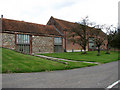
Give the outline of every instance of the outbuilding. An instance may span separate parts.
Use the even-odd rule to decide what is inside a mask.
[[[2,46],[0,46],[1,47],[12,49],[17,51],[20,52],[28,54],[37,53],[50,53],[59,52],[63,52],[63,42],[62,35],[51,25],[44,25],[33,23],[22,21],[8,19],[1,17],[0,22],[0,33],[2,36]]]

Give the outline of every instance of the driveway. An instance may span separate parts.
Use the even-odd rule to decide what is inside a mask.
[[[54,71],[50,72],[46,72],[30,73],[25,73],[7,74],[3,74],[3,88],[105,88],[110,85],[114,82],[118,80],[118,63],[117,61],[115,62],[109,63],[96,66],[82,68],[69,70]]]

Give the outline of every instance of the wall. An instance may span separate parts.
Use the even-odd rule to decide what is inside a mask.
[[[0,33],[0,37],[2,34],[2,46],[0,46],[1,47],[3,47],[11,49],[15,49],[15,34],[2,33]]]
[[[82,48],[82,52],[83,51],[82,47],[80,45],[76,44],[73,45],[73,42],[71,42],[67,40],[66,43],[66,48],[67,52],[72,52],[72,48],[75,52],[80,51],[81,51]],[[65,40],[63,38],[63,48],[65,48]],[[88,44],[86,47],[86,51],[88,51]]]
[[[66,49],[68,52],[72,52],[72,48],[74,51],[81,51],[82,47],[79,45],[75,43],[73,46],[73,41],[72,43],[69,39],[70,32],[66,32]],[[65,39],[63,39],[63,46],[65,49]],[[86,47],[86,50],[88,50],[88,44]],[[65,33],[64,32],[64,34],[65,34]]]
[[[39,36],[32,36],[32,53],[36,53],[41,52],[42,53],[47,52],[51,53],[49,52],[53,52],[53,37],[49,37]]]

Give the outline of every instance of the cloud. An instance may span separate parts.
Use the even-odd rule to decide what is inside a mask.
[[[1,0],[0,7],[0,14],[3,14],[5,18],[15,19],[19,20],[23,20],[25,21],[37,23],[46,24],[50,17],[51,16],[73,22],[76,22],[80,21],[81,18],[86,16],[88,15],[91,21],[95,22],[99,24],[112,24],[116,25],[118,20],[118,1],[120,0]]]
[[[63,2],[55,3],[52,8],[54,9],[58,9],[56,10],[61,9],[66,7],[70,7],[76,3],[72,1],[67,1],[69,2]]]

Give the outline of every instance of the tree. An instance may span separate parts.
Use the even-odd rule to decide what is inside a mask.
[[[110,54],[109,50],[110,50],[111,47],[115,47],[116,45],[115,46],[116,40],[115,41],[116,35],[116,29],[117,28],[113,27],[113,25],[109,26],[107,26],[105,27],[107,36],[107,49],[106,54]]]
[[[117,47],[120,51],[120,28],[118,28],[117,37]]]
[[[92,31],[93,27],[89,27],[88,25],[90,24],[89,21],[88,16],[83,19],[82,20],[82,21],[75,24],[73,28],[72,28],[70,33],[69,34],[69,40],[73,42],[74,43],[76,43],[81,46],[84,50],[83,54],[86,54],[86,48],[89,41],[89,38],[92,37],[93,33],[92,34],[93,29]]]
[[[98,29],[95,30],[94,35],[95,38],[94,39],[98,52],[97,56],[100,56],[100,48],[104,43],[104,42],[106,39],[106,34],[101,30],[103,26],[102,24],[101,26],[99,25],[96,26]]]
[[[120,37],[119,39],[120,35],[120,31],[118,31],[117,28],[113,35],[113,40],[111,42],[111,47],[115,48],[120,49]]]

